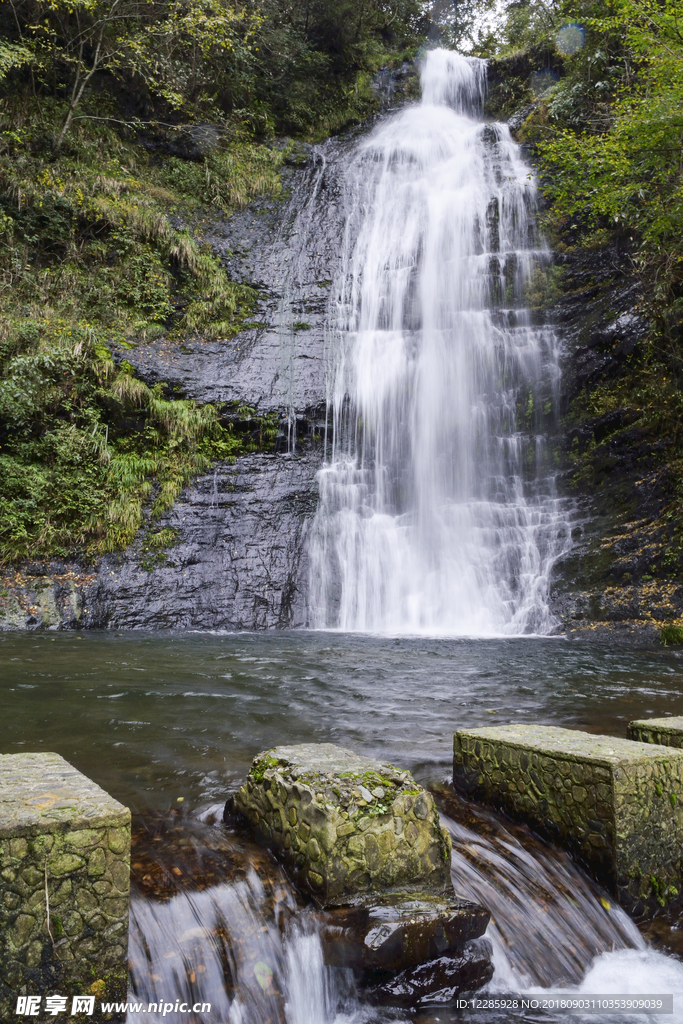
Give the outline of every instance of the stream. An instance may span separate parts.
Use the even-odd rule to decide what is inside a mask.
[[[149,1002],[162,995],[212,1002],[211,1014],[182,1017],[194,1024],[380,1024],[481,1019],[481,1013],[440,1007],[378,1008],[363,1004],[349,971],[325,967],[313,916],[268,854],[243,834],[220,824],[224,797],[244,778],[254,754],[279,742],[329,741],[406,767],[435,792],[453,840],[452,872],[456,890],[491,909],[495,972],[488,991],[506,994],[568,986],[583,992],[680,993],[683,999],[683,945],[676,923],[659,919],[640,931],[564,854],[535,839],[528,831],[455,799],[448,785],[452,733],[456,727],[515,721],[555,724],[623,736],[629,718],[679,713],[683,697],[683,657],[675,651],[552,638],[436,639],[300,631],[258,634],[12,633],[0,635],[1,751],[55,750],[134,810],[131,928],[131,996]],[[561,1020],[545,1011],[488,1011],[486,1020]],[[155,1020],[154,1014],[129,1014],[129,1024]]]

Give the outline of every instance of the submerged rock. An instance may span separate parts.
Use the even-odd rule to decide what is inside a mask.
[[[458,956],[443,956],[404,970],[375,984],[369,984],[364,991],[364,996],[374,1003],[412,1008],[425,1004],[438,1005],[447,1005],[462,993],[478,989],[492,978],[491,945],[486,939],[472,941]]]
[[[322,928],[324,960],[328,965],[361,969],[399,970],[447,954],[461,951],[467,942],[484,934],[490,918],[489,912],[480,906],[460,897],[427,893],[388,892],[357,897],[347,905],[327,911]]]
[[[351,895],[378,889],[414,887],[433,892],[444,892],[450,885],[450,838],[441,825],[432,795],[417,784],[410,773],[330,744],[307,744],[277,747],[256,756],[246,782],[234,797],[233,809],[248,819],[254,829],[272,846],[300,889],[312,894],[322,906],[338,902]]]

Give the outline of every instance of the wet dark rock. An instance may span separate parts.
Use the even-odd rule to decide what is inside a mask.
[[[398,970],[450,953],[461,951],[467,941],[484,935],[491,915],[483,907],[456,896],[439,896],[432,893],[388,893],[359,897],[344,907],[328,909],[323,918],[323,955],[327,964],[362,969]]]
[[[573,500],[571,549],[555,564],[550,589],[551,608],[562,621],[563,629],[576,635],[617,630],[623,639],[655,640],[658,624],[683,614],[683,603],[677,593],[680,568],[672,523],[664,517],[675,489],[665,463],[667,439],[658,436],[639,409],[627,403],[596,416],[586,413],[586,396],[598,388],[614,389],[614,380],[624,380],[624,394],[628,396],[630,367],[649,335],[642,284],[636,279],[628,250],[616,241],[601,249],[583,250],[578,246],[557,255],[561,295],[548,314],[556,326],[563,353],[561,411],[565,419],[555,438],[549,440],[565,470],[558,480],[559,490]]]
[[[599,250],[577,250],[556,255],[556,263],[562,270],[561,287],[563,293],[550,312],[563,344],[563,400],[565,409],[580,391],[617,372],[645,338],[649,330],[649,321],[639,310],[642,300],[642,286],[634,279],[629,254],[615,245]]]
[[[467,945],[458,956],[443,956],[403,970],[393,976],[384,978],[378,982],[368,978],[363,994],[368,1000],[382,1005],[401,1006],[412,1008],[422,1005],[448,1005],[464,992],[474,991],[490,981],[494,971],[491,961],[492,949],[487,939],[477,939]]]
[[[177,543],[163,551],[146,551],[143,539],[121,556],[109,556],[102,561],[97,579],[86,594],[86,603],[99,626],[120,629],[148,628],[255,629],[304,625],[308,567],[305,554],[305,539],[317,502],[315,478],[320,456],[315,451],[305,455],[257,455],[241,458],[233,464],[219,464],[213,472],[199,478],[182,494],[172,509],[153,525],[155,530],[170,528],[177,531]]]
[[[256,629],[304,625],[308,569],[305,541],[317,504],[315,476],[321,458],[315,449],[304,455],[254,455],[218,465],[186,489],[169,512],[147,527],[147,531],[175,530],[176,542],[164,549],[149,549],[143,531],[134,545],[125,552],[103,558],[97,571],[83,572],[78,566],[50,563],[47,575],[13,572],[4,579],[0,600],[0,629],[49,628],[57,629],[88,628],[145,629],[186,628],[209,629]]]
[[[221,145],[225,138],[225,131],[221,126],[208,123],[171,127],[150,132],[144,132],[139,135],[140,142],[151,152],[180,158],[186,160],[197,162],[204,160],[210,153]]]
[[[325,403],[324,333],[329,290],[338,266],[344,212],[340,200],[340,162],[349,144],[341,140],[333,140],[320,147],[298,145],[293,152],[293,165],[282,170],[283,192],[281,197],[262,198],[228,218],[218,219],[207,228],[206,240],[219,257],[231,279],[258,290],[258,301],[242,331],[230,339],[188,338],[181,342],[164,337],[139,341],[132,349],[121,349],[116,355],[129,361],[146,383],[164,382],[178,394],[221,405],[246,404],[262,412],[278,411],[293,423]]]
[[[510,130],[513,134],[521,128],[525,120],[531,115],[538,105],[537,103],[533,103],[519,110],[508,119],[507,124]]]
[[[530,103],[536,98],[532,87],[535,77],[539,75],[550,80],[557,79],[562,70],[563,58],[556,50],[543,42],[522,50],[494,58],[487,62],[487,80],[488,88],[485,108],[487,115],[495,120],[505,120],[519,116],[522,122],[535,105]],[[510,125],[517,128],[520,124]]]
[[[284,163],[288,166],[300,168],[305,166],[313,161],[315,156],[315,146],[300,141],[295,141],[289,148],[284,158]]]
[[[382,68],[377,72],[371,85],[371,89],[378,95],[380,101],[381,109],[385,111],[392,107],[398,106],[407,101],[418,99],[420,94],[419,71],[419,63],[415,61],[405,61],[399,69],[387,67]]]

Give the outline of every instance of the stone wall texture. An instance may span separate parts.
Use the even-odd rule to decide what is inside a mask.
[[[0,1021],[13,1019],[17,995],[95,995],[100,999],[125,999],[127,985],[128,914],[130,875],[130,812],[56,754],[52,753],[0,755]]]
[[[668,717],[659,719],[639,720],[630,722],[627,728],[627,736],[629,740],[677,748],[683,748],[683,717]]]
[[[609,888],[628,911],[636,917],[680,900],[683,838],[683,751],[552,727],[521,725],[461,730],[454,735],[454,785],[461,793],[499,808],[568,848],[591,872],[596,879]]]
[[[296,884],[325,904],[353,893],[389,888],[414,887],[443,892],[450,884],[450,837],[441,827],[433,796],[417,784],[409,772],[358,755],[328,743],[275,748],[256,756],[246,782],[234,797],[234,807],[277,852]]]

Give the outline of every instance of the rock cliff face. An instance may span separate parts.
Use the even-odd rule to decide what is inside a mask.
[[[217,404],[228,422],[244,420],[243,406],[251,407],[248,415],[276,417],[280,427],[274,453],[250,455],[219,465],[188,487],[157,527],[173,529],[177,541],[163,552],[146,551],[142,537],[125,553],[105,557],[93,569],[59,563],[26,565],[5,574],[0,592],[0,628],[141,628],[256,629],[304,625],[308,570],[305,539],[317,504],[316,473],[321,462],[325,417],[325,369],[324,328],[329,292],[340,250],[341,212],[337,203],[339,164],[349,139],[301,150],[283,173],[283,198],[259,201],[231,218],[210,224],[206,236],[233,279],[258,288],[260,298],[251,323],[230,340],[145,341],[115,354],[129,361],[146,383],[164,382],[173,393]]]
[[[563,357],[562,416],[555,444],[558,462],[562,467],[559,490],[576,502],[572,548],[556,566],[551,592],[554,609],[569,632],[616,630],[623,635],[654,636],[662,624],[683,615],[683,587],[679,586],[680,562],[671,516],[665,516],[672,499],[670,474],[662,454],[667,441],[644,422],[642,412],[628,396],[651,328],[643,312],[643,287],[634,274],[629,255],[614,245],[595,251],[575,250],[555,255],[561,274],[561,295],[549,312],[561,339]],[[600,410],[600,395],[610,391],[607,410],[593,413],[589,407],[592,398],[596,409]]]
[[[315,474],[320,458],[315,450],[305,455],[254,455],[216,466],[213,473],[195,480],[158,525],[177,531],[177,543],[161,552],[145,550],[141,540],[124,553],[103,558],[96,572],[84,573],[77,567],[65,565],[29,565],[5,584],[4,628],[227,629],[256,629],[305,625],[305,596],[308,580],[305,538],[316,504]]]
[[[148,384],[163,381],[177,393],[227,408],[248,405],[262,414],[277,412],[292,436],[293,421],[314,417],[325,401],[324,346],[324,323],[330,284],[338,261],[341,213],[336,202],[339,158],[345,148],[341,143],[331,142],[300,154],[301,166],[284,168],[282,196],[258,201],[229,218],[207,224],[206,239],[234,281],[254,287],[260,296],[250,322],[241,333],[228,340],[211,340],[200,337],[179,342],[162,339],[138,343],[132,351],[120,352]]]

